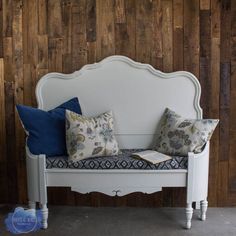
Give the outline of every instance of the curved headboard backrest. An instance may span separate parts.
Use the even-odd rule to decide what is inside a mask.
[[[98,63],[86,65],[80,70],[71,74],[51,73],[47,74],[40,79],[36,88],[36,95],[38,103],[38,107],[44,110],[48,110],[53,108],[73,97],[78,97],[82,108],[83,115],[88,116],[95,116],[109,110],[113,111],[115,122],[116,135],[121,148],[148,148],[151,144],[154,138],[158,122],[166,106],[187,118],[202,118],[202,110],[199,104],[201,90],[199,82],[194,75],[188,72],[182,71],[171,73],[164,73],[154,69],[151,65],[138,63],[124,56],[110,56]]]

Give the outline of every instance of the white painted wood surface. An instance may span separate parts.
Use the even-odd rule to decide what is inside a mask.
[[[201,89],[198,81],[195,76],[187,72],[176,72],[166,74],[154,69],[152,66],[135,62],[123,56],[111,56],[98,63],[84,66],[82,69],[71,74],[50,73],[44,76],[37,84],[36,92],[39,108],[46,110],[50,109],[73,97],[78,97],[81,105],[84,116],[95,116],[107,111],[112,110],[115,118],[115,130],[118,141],[121,148],[145,148],[150,147],[154,139],[154,135],[157,129],[157,125],[166,107],[168,107],[188,118],[201,118],[202,111],[199,105],[200,93]]]
[[[75,96],[79,98],[84,116],[94,116],[109,110],[113,110],[115,118],[116,135],[121,148],[149,148],[154,139],[158,122],[165,108],[169,107],[187,118],[202,118],[202,110],[199,104],[201,90],[200,85],[195,76],[188,72],[183,71],[166,74],[155,69],[149,65],[136,62],[124,56],[111,56],[98,63],[84,66],[81,70],[71,74],[49,73],[40,79],[36,88],[36,95],[39,109],[49,110]],[[86,193],[95,191],[104,193],[113,196],[121,196],[134,192],[151,193],[161,191],[162,187],[187,187],[187,202],[186,212],[187,222],[186,227],[191,228],[192,203],[201,201],[201,219],[205,219],[208,182],[209,144],[207,144],[203,152],[199,154],[189,153],[189,161],[188,170],[93,170],[45,169],[45,155],[32,155],[26,146],[27,166],[28,194],[30,206],[34,207],[34,202],[39,202],[42,207],[43,217],[43,227],[47,228],[48,211],[47,206],[47,187],[54,186],[66,186],[77,192]]]
[[[65,186],[70,187],[76,191],[82,193],[87,193],[91,192],[91,188],[95,192],[101,192],[108,195],[112,196],[116,195],[121,196],[134,192],[138,192],[149,193],[158,192],[163,187],[182,187],[186,186],[186,176],[187,170],[120,170],[81,170],[71,169],[70,171],[63,169],[46,169],[47,186]]]

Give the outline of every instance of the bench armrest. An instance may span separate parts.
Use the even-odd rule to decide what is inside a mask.
[[[192,152],[188,153],[188,167],[187,188],[187,202],[191,202],[205,200],[207,195],[208,189],[208,184],[209,164],[209,149],[210,145],[208,141],[202,152],[197,154],[193,153]]]
[[[29,149],[27,145],[26,146],[26,160],[27,174],[28,192],[28,196],[29,200],[34,199],[34,201],[42,202],[40,203],[46,202],[46,194],[44,194],[46,190],[45,187],[46,186],[45,171],[46,168],[45,163],[46,155],[43,154],[37,155],[32,154]]]

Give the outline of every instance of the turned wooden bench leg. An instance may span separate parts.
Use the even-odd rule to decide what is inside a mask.
[[[192,203],[187,203],[186,212],[186,221],[187,219],[186,224],[186,229],[190,229],[191,227],[191,221],[193,213]]]
[[[200,202],[200,219],[203,221],[207,220],[206,219],[206,214],[208,205],[208,201],[206,200],[204,200]]]
[[[48,211],[47,204],[40,204],[40,207],[42,215],[42,227],[43,229],[47,229],[48,225],[47,221],[48,219]]]

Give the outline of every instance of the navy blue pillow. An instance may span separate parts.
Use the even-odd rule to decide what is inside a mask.
[[[20,118],[23,124],[24,128],[28,133],[27,144],[31,152],[36,155],[43,154],[50,156],[67,155],[65,135],[65,111],[66,109],[82,115],[81,108],[77,97],[72,99],[62,104],[54,109],[49,111],[45,111],[27,106],[21,105],[16,105]]]

